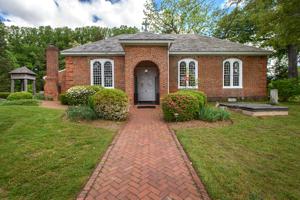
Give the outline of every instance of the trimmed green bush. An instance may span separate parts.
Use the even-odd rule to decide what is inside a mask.
[[[40,94],[38,93],[34,95],[33,98],[39,100],[45,100],[45,98],[44,94]]]
[[[269,89],[278,89],[278,94],[280,102],[281,101],[288,101],[289,98],[295,96],[300,95],[300,81],[299,81],[296,79],[281,79],[283,80],[278,80],[272,81],[269,85]]]
[[[194,119],[200,108],[198,99],[193,95],[189,93],[177,92],[169,94],[163,98],[162,103],[162,107],[164,118],[167,121],[186,121]]]
[[[124,120],[127,118],[128,112],[129,107],[128,98],[125,92],[122,91],[117,89],[104,89],[99,91],[91,97],[91,105],[94,110],[99,118],[111,120]]]
[[[67,96],[66,93],[62,93],[59,95],[59,99],[62,105],[68,105],[69,101]]]
[[[87,106],[71,106],[66,110],[66,114],[68,118],[69,119],[73,121],[84,120],[93,120],[97,118],[95,113],[94,110]]]
[[[33,95],[31,93],[27,92],[14,92],[16,93],[11,93],[7,98],[7,100],[13,100],[28,99],[32,99],[33,97]]]
[[[289,102],[300,103],[300,95],[295,95],[297,96],[293,96],[288,99]]]
[[[219,108],[215,108],[207,106],[206,106],[201,109],[200,108],[199,118],[200,120],[212,122],[219,121],[227,120],[230,119],[230,113],[227,111]]]
[[[177,92],[182,93],[187,93],[192,95],[196,97],[198,101],[200,109],[204,106],[206,105],[207,101],[207,97],[204,92],[195,90],[181,90]]]
[[[99,86],[86,86],[82,85],[84,86],[74,86],[67,90],[66,95],[67,98],[64,100],[67,100],[67,104],[70,105],[87,105],[88,103],[89,98],[97,92],[103,89],[103,87]]]
[[[13,106],[17,105],[24,106],[38,106],[40,102],[41,101],[39,101],[35,99],[21,99],[19,100],[8,100],[2,101],[0,102],[0,106]]]
[[[0,99],[7,99],[7,98],[10,94],[10,92],[0,92]]]

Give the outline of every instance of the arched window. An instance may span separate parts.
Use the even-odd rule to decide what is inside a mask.
[[[114,64],[113,60],[103,59],[97,59],[91,61],[91,85],[100,85],[107,88],[114,88]]]
[[[93,85],[101,85],[102,83],[102,78],[101,67],[101,63],[97,61],[93,63]]]
[[[198,88],[198,63],[196,60],[190,59],[183,59],[178,62],[178,88],[182,88],[180,89],[187,88]]]
[[[238,59],[230,58],[232,59],[228,59],[223,62],[223,88],[242,88],[242,61]]]

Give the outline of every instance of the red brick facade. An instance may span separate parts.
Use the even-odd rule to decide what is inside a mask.
[[[69,88],[76,85],[87,85],[91,84],[90,69],[90,61],[94,59],[100,59],[102,58],[114,60],[114,83],[115,87],[124,90],[128,95],[132,104],[134,101],[134,70],[137,65],[143,61],[150,61],[155,64],[159,70],[159,91],[161,97],[170,92],[174,92],[178,90],[178,61],[185,58],[191,58],[198,61],[198,89],[205,92],[210,99],[217,99],[230,97],[249,98],[262,98],[266,96],[266,88],[267,56],[178,56],[169,56],[168,47],[164,46],[124,46],[125,55],[115,56],[68,56],[65,58],[66,64],[65,70],[58,73],[57,49],[53,48],[48,48],[47,55],[47,75],[45,89],[45,95],[57,99],[59,92],[64,92]],[[243,88],[239,89],[223,89],[223,61],[229,58],[237,58],[241,60],[243,64]]]
[[[45,96],[49,98],[52,98],[57,101],[59,93],[58,86],[58,66],[59,68],[58,61],[58,48],[57,48],[53,46],[49,46],[46,51],[47,71],[46,82],[44,88]]]
[[[124,56],[112,56],[108,57],[92,56],[68,56],[65,58],[66,64],[65,71],[66,75],[65,78],[66,78],[64,87],[62,87],[62,92],[66,91],[69,88],[76,85],[90,85],[91,83],[90,70],[90,61],[96,59],[110,59],[114,61],[114,72],[115,88],[118,88],[124,90],[125,88],[125,82],[124,71],[125,67],[124,60]]]
[[[168,51],[167,47],[153,46],[127,46],[124,48],[125,52],[125,90],[129,97],[131,103],[133,103],[134,91],[134,69],[140,62],[145,61],[150,61],[156,64],[159,70],[159,83],[160,97],[168,93]]]
[[[267,91],[266,83],[267,84],[266,74],[267,74],[267,56],[170,56],[170,92],[174,92],[178,90],[178,63],[181,59],[190,58],[194,59],[198,61],[198,89],[205,92],[210,99],[220,99],[229,97],[250,98],[265,98]],[[223,89],[223,61],[229,58],[236,58],[241,60],[243,65],[242,75],[243,79],[243,88],[239,89]]]

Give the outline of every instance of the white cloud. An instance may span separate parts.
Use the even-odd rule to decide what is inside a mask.
[[[224,0],[224,2],[220,4],[220,8],[225,9],[231,8],[231,9],[236,7],[238,3],[239,8],[240,7],[243,7],[245,4],[246,3],[245,0]]]
[[[49,25],[53,27],[58,27],[67,26],[72,28],[86,26],[104,26],[111,27],[123,25],[134,26],[140,28],[144,17],[143,11],[145,0],[122,0],[117,3],[112,4],[110,1],[102,0],[94,0],[89,3],[82,3],[77,0],[8,0],[0,0],[0,12],[5,13],[8,20],[4,22],[6,25],[33,26],[31,27]],[[93,16],[95,15],[100,18],[97,22],[93,22]],[[56,7],[55,1],[60,5]]]

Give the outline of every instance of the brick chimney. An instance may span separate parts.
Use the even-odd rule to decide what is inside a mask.
[[[46,50],[46,66],[47,70],[45,71],[47,72],[45,80],[44,93],[46,98],[51,98],[54,100],[58,100],[58,94],[59,96],[58,89],[58,68],[59,70],[58,61],[58,57],[59,49],[56,47],[52,45],[49,45]]]

